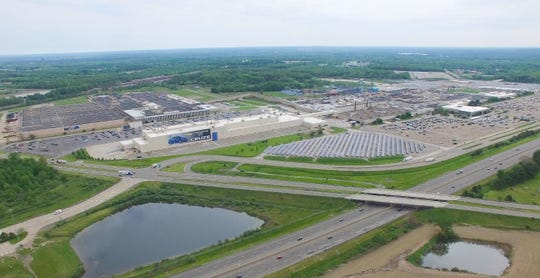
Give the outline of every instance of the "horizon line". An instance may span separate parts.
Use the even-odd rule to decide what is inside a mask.
[[[195,50],[209,50],[232,49],[252,49],[275,48],[365,48],[363,49],[372,48],[399,48],[434,49],[540,49],[540,46],[381,46],[342,45],[283,45],[281,46],[231,46],[209,47],[198,47],[176,48],[165,48],[143,49],[104,50],[72,51],[50,52],[15,53],[0,54],[0,57],[32,56],[57,55],[89,54],[136,52],[147,52],[170,51]]]

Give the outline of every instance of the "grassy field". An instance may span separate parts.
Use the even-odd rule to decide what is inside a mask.
[[[278,98],[282,98],[288,100],[295,100],[299,98],[300,97],[286,94],[276,91],[269,91],[267,92],[263,92],[262,95],[274,97]]]
[[[253,157],[258,155],[262,153],[267,147],[272,146],[276,146],[281,144],[285,144],[315,137],[309,134],[295,134],[293,135],[289,135],[278,137],[242,144],[226,147],[208,151],[202,152],[202,154],[210,154],[232,156],[249,157]]]
[[[176,164],[175,164],[168,166],[164,168],[162,168],[162,171],[167,172],[180,172],[180,173],[184,172],[184,168],[186,164],[187,163],[178,163]]]
[[[123,167],[134,168],[144,168],[152,166],[152,164],[161,162],[166,160],[183,156],[184,155],[169,155],[171,156],[150,157],[138,159],[126,160],[128,159],[108,160],[94,160],[96,159],[85,160],[85,163],[97,164],[102,165],[107,165]]]
[[[333,134],[337,134],[342,133],[347,131],[347,129],[339,127],[333,126],[331,126],[330,129],[330,133]]]
[[[72,98],[57,100],[58,101],[53,101],[53,104],[56,106],[62,106],[76,104],[84,103],[88,103],[88,97],[86,96],[79,96],[77,97]]]
[[[88,198],[108,188],[120,180],[118,178],[106,177],[91,177],[77,174],[67,173],[63,173],[66,177],[66,179],[52,191],[53,198],[44,200],[37,206],[28,207],[25,203],[21,203],[17,206],[11,208],[12,212],[9,217],[1,218],[0,227],[4,227],[16,223],[41,215],[53,212],[56,209],[68,207]]]
[[[496,148],[488,148],[484,150],[478,155],[473,156],[469,154],[466,154],[426,166],[405,169],[381,171],[345,171],[323,170],[269,166],[253,164],[243,164],[236,167],[237,171],[230,171],[226,169],[221,170],[210,167],[213,172],[205,172],[203,165],[210,162],[205,162],[194,165],[193,170],[202,173],[209,173],[264,178],[282,180],[318,183],[336,185],[365,187],[382,186],[392,189],[407,189],[439,176],[447,172],[451,172],[470,164],[486,158],[534,139],[538,136],[534,136],[506,145]],[[219,166],[219,163],[212,165]],[[240,153],[237,149],[236,153]]]
[[[536,205],[540,204],[540,174],[537,174],[534,179],[525,182],[508,188],[503,190],[490,190],[484,194],[484,199],[494,200],[499,201],[503,200],[507,195],[511,195],[515,202],[519,203],[528,204],[532,204]]]
[[[437,224],[444,223],[450,223],[454,225],[473,225],[486,227],[490,228],[522,230],[523,229],[535,231],[540,231],[540,221],[528,218],[517,217],[482,213],[447,209],[430,209],[426,210],[422,210],[415,213],[415,216],[420,223],[433,223]]]
[[[248,103],[243,101],[237,100],[234,101],[228,102],[235,107],[232,108],[233,111],[241,111],[252,110],[258,108],[259,106]]]
[[[229,102],[230,104],[236,106],[232,109],[235,111],[242,111],[255,109],[264,106],[272,105],[276,103],[267,101],[263,99],[259,98],[245,98],[241,100],[237,100]]]
[[[280,156],[269,155],[265,155],[264,158],[265,159],[269,160],[282,161],[294,162],[307,163],[314,163],[314,159],[315,160],[313,157],[300,157],[292,156],[288,157]]]
[[[248,233],[235,240],[225,241],[192,254],[172,259],[165,260],[159,263],[144,267],[138,268],[132,272],[121,275],[121,277],[167,277],[173,274],[238,251],[262,242],[311,225],[346,210],[355,207],[354,203],[347,200],[329,198],[225,189],[155,182],[146,182],[133,189],[84,214],[79,215],[68,221],[60,223],[51,229],[42,233],[39,242],[43,243],[31,253],[34,259],[31,265],[32,269],[41,277],[71,277],[81,275],[81,263],[69,245],[69,240],[84,228],[114,213],[134,205],[154,202],[177,203],[210,207],[221,207],[238,211],[242,211],[266,221],[261,229]],[[4,277],[4,273],[0,271],[0,277]]]
[[[65,237],[63,238],[57,238],[53,241],[44,245],[43,247],[39,248],[34,252],[32,254],[33,259],[30,265],[33,271],[39,277],[78,277],[85,271],[82,263],[74,251],[69,244],[70,238]]]
[[[30,278],[35,277],[27,270],[26,270],[22,262],[12,257],[4,257],[0,258],[0,273],[2,278],[26,278],[26,277]]]

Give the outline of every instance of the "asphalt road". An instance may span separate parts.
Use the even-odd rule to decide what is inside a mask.
[[[259,277],[272,273],[355,237],[408,213],[406,209],[398,211],[394,208],[371,206],[365,206],[362,212],[357,209],[350,211],[326,221],[292,234],[286,235],[249,249],[206,264],[202,266],[180,274],[174,277],[234,277],[239,274],[245,277]],[[288,193],[336,197],[342,197],[347,194],[328,192],[338,190],[349,190],[349,188],[282,181],[277,181],[251,178],[204,175],[189,173],[166,173],[150,168],[135,169],[137,178],[125,178],[121,186],[118,184],[88,200],[71,208],[65,209],[62,217],[72,216],[96,205],[125,191],[135,184],[143,180],[151,180],[179,182],[209,186]],[[518,162],[521,156],[530,155],[540,146],[539,139],[464,168],[463,174],[449,173],[411,189],[415,191],[451,193],[494,174],[494,167],[506,168]],[[56,166],[64,170],[112,176],[117,174],[117,170],[126,168],[96,165],[80,167],[76,165]],[[43,219],[35,218],[17,225],[27,223],[26,230],[32,229],[32,236],[40,229],[59,220],[46,214]],[[456,209],[479,210],[494,213],[507,211],[455,205]],[[513,211],[512,214],[529,217],[531,213],[525,212]],[[0,248],[0,256],[10,252],[2,244]],[[271,185],[260,187],[244,184],[247,183]],[[31,243],[29,235],[23,244]],[[161,163],[165,166],[178,160]],[[17,229],[21,226],[7,227]]]
[[[292,265],[326,249],[330,248],[364,233],[376,227],[387,223],[407,213],[405,210],[399,212],[394,209],[375,207],[366,207],[362,215],[353,216],[358,211],[348,212],[342,216],[338,216],[323,223],[298,232],[291,236],[286,236],[236,254],[206,264],[200,267],[182,273],[173,277],[235,277],[239,275],[246,277],[262,277]],[[452,193],[464,187],[479,181],[494,173],[486,170],[502,162],[505,169],[518,162],[520,157],[524,155],[530,155],[540,146],[540,140],[536,140],[469,166],[465,168],[463,174],[449,173],[441,177],[422,184],[412,189],[414,191]],[[525,217],[530,217],[532,213],[479,207],[458,205],[448,205],[452,208]],[[350,226],[351,230],[341,230],[340,226],[335,224],[337,219],[345,219],[346,216],[352,218],[347,221],[355,224]],[[310,240],[294,241],[297,236],[310,234]],[[335,233],[339,235],[328,242],[326,235]],[[319,234],[306,231],[311,228],[315,229]],[[538,218],[538,213],[531,216]],[[283,257],[277,260],[278,256]]]
[[[463,173],[459,174],[456,172],[450,172],[424,183],[413,188],[409,191],[428,192],[439,192],[442,194],[451,194],[495,174],[498,170],[510,168],[512,166],[518,163],[525,157],[531,157],[534,152],[540,148],[540,138],[507,151],[495,155],[470,165],[463,168]]]
[[[236,277],[240,275],[244,277],[262,277],[324,251],[398,218],[408,213],[405,209],[399,212],[395,209],[386,207],[362,206],[363,211],[356,209],[332,218],[328,220],[305,229],[256,246],[252,248],[212,262],[204,266],[181,273],[172,277]]]

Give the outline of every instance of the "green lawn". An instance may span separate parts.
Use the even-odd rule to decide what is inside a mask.
[[[433,223],[437,224],[442,223],[450,223],[456,225],[473,225],[501,229],[514,229],[519,230],[524,229],[536,231],[540,231],[540,221],[528,218],[499,215],[465,211],[438,208],[436,209],[432,209],[422,210],[415,213],[416,218],[423,223]]]
[[[300,97],[296,96],[280,93],[282,92],[274,91],[269,91],[267,92],[263,92],[262,95],[274,97],[280,98],[288,100],[295,100],[299,98]]]
[[[260,106],[250,104],[243,101],[235,100],[235,101],[228,102],[235,107],[231,110],[236,111],[241,111],[252,110],[257,108]]]
[[[178,163],[176,164],[175,164],[162,168],[162,171],[167,172],[180,172],[180,173],[184,172],[184,168],[186,164],[187,163]]]
[[[535,136],[526,138],[522,140],[495,148],[487,148],[477,155],[466,154],[426,166],[405,169],[381,171],[344,171],[322,170],[259,165],[257,164],[243,164],[235,168],[239,171],[229,171],[228,169],[218,170],[213,168],[211,172],[205,172],[203,165],[210,162],[205,162],[194,165],[193,170],[202,173],[212,173],[273,179],[317,183],[346,186],[370,187],[377,186],[382,186],[392,189],[407,189],[439,176],[447,172],[451,172],[473,163],[537,138],[538,134]],[[231,150],[237,155],[245,153],[245,148]],[[253,153],[258,153],[258,149],[252,148]]]
[[[82,263],[70,245],[70,238],[65,237],[63,238],[58,238],[42,247],[37,249],[32,255],[33,259],[30,265],[33,271],[39,277],[78,277],[85,271]]]
[[[228,102],[236,107],[232,109],[236,111],[241,111],[255,109],[259,107],[271,105],[275,104],[274,102],[270,102],[263,99],[257,98],[245,98],[241,100],[236,100]]]
[[[253,177],[327,184],[347,186],[369,187],[380,186],[396,189],[407,189],[438,176],[446,172],[455,170],[475,161],[479,160],[479,156],[472,157],[469,155],[464,155],[445,161],[426,166],[406,169],[382,171],[341,171],[283,167],[252,164],[243,164],[237,167],[237,171],[229,171],[229,169],[218,169],[221,162],[203,162],[195,165],[191,168],[197,172],[202,173],[221,174]],[[206,164],[212,165],[211,171],[207,170]]]
[[[264,158],[264,159],[271,160],[282,161],[295,162],[308,163],[312,163],[314,162],[314,158],[312,157],[298,157],[292,156],[288,157],[278,156],[269,155],[265,155]]]
[[[127,160],[129,159],[107,160],[97,160],[95,159],[85,160],[85,163],[104,165],[108,165],[115,166],[133,168],[144,168],[152,166],[155,163],[159,163],[165,160],[180,157],[185,155],[169,155],[171,156],[151,157],[137,159]],[[67,155],[66,158],[70,158]]]
[[[503,190],[490,190],[484,194],[484,199],[494,200],[498,201],[502,201],[507,195],[511,195],[514,200],[518,203],[540,205],[540,174],[537,174],[534,179],[525,182],[508,188]]]
[[[31,278],[33,277],[31,273],[27,270],[25,268],[22,262],[12,257],[6,257],[8,256],[0,258],[0,277],[5,278],[27,278],[25,277]]]
[[[330,133],[333,134],[337,134],[342,133],[348,131],[346,130],[348,129],[339,127],[333,126],[331,126],[330,129]]]
[[[267,147],[280,145],[312,138],[316,137],[315,134],[313,136],[309,134],[295,134],[293,135],[289,135],[278,137],[242,144],[235,145],[203,152],[201,154],[210,154],[231,156],[250,157],[254,157],[262,153]]]

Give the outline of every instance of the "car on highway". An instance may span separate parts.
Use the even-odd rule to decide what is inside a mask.
[[[280,256],[277,256],[276,259],[278,260],[280,260],[284,257]]]
[[[327,239],[329,239],[329,240],[334,238],[332,237],[334,236],[328,236]]]
[[[297,238],[297,241],[300,241],[304,238],[301,236]]]
[[[53,214],[56,215],[63,213],[63,210],[62,209],[58,209],[54,211]]]
[[[461,174],[465,171],[462,169],[461,169],[457,171],[456,174]]]

